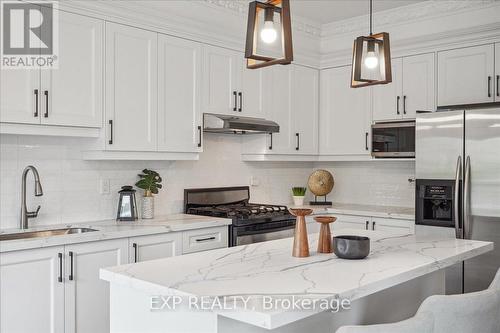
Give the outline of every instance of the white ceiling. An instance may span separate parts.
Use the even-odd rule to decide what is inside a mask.
[[[294,14],[321,24],[329,23],[353,17],[365,15],[369,13],[369,0],[291,0],[290,5],[293,17]],[[386,10],[397,7],[409,5],[424,1],[426,0],[373,0],[373,10],[374,12]]]

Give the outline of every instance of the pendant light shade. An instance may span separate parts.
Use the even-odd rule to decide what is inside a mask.
[[[290,7],[289,0],[269,0],[266,2],[254,1],[249,4],[245,57],[247,60],[247,68],[254,69],[279,64],[290,64],[293,59]]]
[[[370,36],[359,36],[354,42],[353,51],[352,70],[351,87],[355,88],[379,84],[386,84],[392,82],[391,60],[389,34],[385,32],[374,34],[372,32],[372,0],[370,0]]]

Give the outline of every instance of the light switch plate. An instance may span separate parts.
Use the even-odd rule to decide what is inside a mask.
[[[110,194],[110,180],[108,179],[100,179],[100,194],[102,195],[106,195]]]

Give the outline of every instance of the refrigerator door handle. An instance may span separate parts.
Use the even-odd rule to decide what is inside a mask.
[[[464,239],[470,239],[470,223],[469,219],[470,211],[470,156],[467,156],[465,164],[464,189],[464,195],[463,204],[464,208],[463,215],[463,231]]]
[[[457,161],[455,181],[454,202],[455,227],[456,238],[460,239],[463,238],[463,230],[460,219],[460,205],[459,201],[460,195],[459,196],[460,188],[460,181],[462,178],[462,160],[461,156],[458,156]]]

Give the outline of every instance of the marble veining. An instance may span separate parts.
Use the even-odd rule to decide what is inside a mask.
[[[58,229],[72,227],[82,227],[96,229],[97,231],[78,234],[60,235],[48,237],[2,241],[0,243],[0,252],[14,251],[77,243],[130,237],[165,233],[229,225],[233,222],[229,219],[183,214],[174,214],[155,218],[156,219],[142,219],[134,222],[109,220],[82,223],[49,225],[27,229],[25,232],[52,229]],[[0,234],[17,233],[22,232],[18,229],[7,229],[0,231]]]
[[[185,295],[218,297],[225,296],[241,296],[250,295],[260,297],[267,294],[273,297],[294,296],[316,299],[346,298],[354,300],[438,270],[458,262],[481,254],[493,249],[493,243],[486,242],[414,235],[396,236],[377,231],[351,230],[347,229],[334,232],[334,235],[345,234],[365,235],[371,237],[371,251],[368,259],[351,261],[339,259],[334,254],[317,254],[314,250],[317,244],[317,234],[309,236],[312,256],[305,258],[295,258],[291,256],[292,242],[291,238],[205,252],[110,268],[101,270],[101,278],[108,281],[154,295]],[[266,328],[274,328],[314,314],[301,312],[290,313],[284,310],[265,311],[257,306],[250,311],[220,312],[221,315]]]

